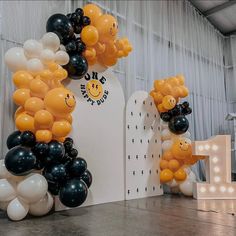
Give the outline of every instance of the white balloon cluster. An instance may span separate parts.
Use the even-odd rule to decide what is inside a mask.
[[[28,213],[34,216],[41,216],[46,214],[52,209],[53,203],[53,198],[48,191],[48,185],[46,179],[40,174],[36,173],[32,173],[26,176],[15,176],[8,172],[4,164],[4,160],[0,160],[0,209],[6,210],[9,218],[14,221],[18,221],[24,219]]]
[[[193,182],[196,182],[196,177],[194,173],[192,172],[190,168],[185,168],[185,170],[187,174],[187,178],[183,181],[177,181],[174,179],[166,184],[171,188],[171,192],[176,193],[180,192],[186,196],[193,196]],[[170,150],[173,144],[175,139],[178,138],[182,137],[183,139],[189,143],[191,143],[190,136],[190,132],[188,131],[183,134],[179,135],[177,135],[173,133],[168,129],[168,125],[165,125],[165,122],[163,125],[164,128],[161,133],[162,144],[162,148],[163,152]]]
[[[29,71],[33,75],[35,75],[47,67],[48,63],[54,62],[60,65],[66,65],[69,61],[69,55],[63,50],[63,47],[60,47],[60,42],[59,37],[54,33],[50,32],[43,35],[43,37],[39,41],[32,39],[26,40],[23,47],[14,47],[8,50],[5,55],[5,61],[10,70],[14,72],[21,70],[25,70]]]

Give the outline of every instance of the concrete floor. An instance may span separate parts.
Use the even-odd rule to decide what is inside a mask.
[[[75,209],[54,213],[44,217],[38,218],[29,217],[20,222],[11,222],[6,218],[6,214],[0,211],[0,236],[30,236],[32,235],[49,236],[53,235],[58,236],[64,235],[97,236],[138,236],[161,235],[175,236],[184,235],[189,236],[194,235],[205,236],[203,235],[216,236],[221,235],[226,236],[236,235],[236,216],[234,216],[236,209],[236,201],[231,200],[227,201],[220,200],[216,201],[205,200],[198,201],[190,198],[186,198],[178,196],[165,195],[165,196],[111,203]]]

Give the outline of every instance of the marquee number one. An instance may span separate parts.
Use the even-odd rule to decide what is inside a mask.
[[[219,135],[213,137],[210,139],[203,141],[195,141],[193,144],[193,153],[196,155],[204,155],[209,157],[205,159],[206,178],[206,182],[194,183],[193,189],[193,193],[194,198],[199,199],[236,199],[236,182],[231,181],[231,135]]]

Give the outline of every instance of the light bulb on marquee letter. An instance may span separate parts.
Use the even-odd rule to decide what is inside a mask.
[[[193,153],[196,155],[204,155],[209,157],[205,159],[206,182],[194,183],[193,190],[194,194],[194,198],[199,199],[236,199],[236,182],[231,182],[231,137],[228,135],[219,135],[211,138],[211,139],[204,141],[197,141],[193,143]]]

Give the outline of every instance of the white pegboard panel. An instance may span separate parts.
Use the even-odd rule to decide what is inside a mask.
[[[125,158],[126,168],[126,200],[154,196],[163,194],[163,190],[159,178],[160,171],[159,166],[159,161],[161,157],[161,132],[160,117],[153,100],[146,91],[137,91],[132,95],[128,101],[126,109],[126,154]]]
[[[110,69],[103,72],[93,69],[91,69],[86,77],[79,80],[70,80],[66,86],[75,94],[77,103],[75,110],[73,113],[73,130],[70,136],[74,139],[75,147],[77,147],[79,151],[79,155],[84,158],[88,164],[88,168],[91,172],[93,176],[93,183],[89,190],[89,194],[87,200],[82,206],[124,200],[125,193],[124,154],[124,122],[125,102],[122,88],[118,80]],[[91,80],[96,80],[100,81],[99,86],[102,86],[102,92],[103,96],[100,96],[99,99],[93,99],[89,93],[87,85]],[[67,209],[56,199],[55,210],[62,210]],[[93,88],[96,94],[96,84]]]

